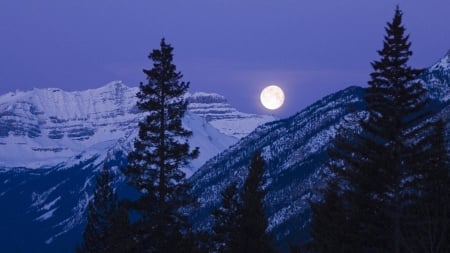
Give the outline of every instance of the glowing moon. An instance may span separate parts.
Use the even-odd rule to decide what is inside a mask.
[[[265,87],[262,91],[260,95],[260,99],[263,106],[268,109],[271,110],[275,110],[279,108],[283,105],[285,98],[283,90],[278,86],[274,85],[270,85],[270,86]]]

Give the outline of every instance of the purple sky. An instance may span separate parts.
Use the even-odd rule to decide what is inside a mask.
[[[36,88],[57,87],[68,90],[80,90],[99,87],[113,80],[123,80],[128,86],[135,86],[146,78],[141,69],[151,67],[151,62],[147,58],[148,53],[158,46],[162,36],[175,48],[175,63],[187,81],[191,81],[191,91],[215,92],[225,95],[232,104],[244,112],[269,113],[260,106],[258,99],[260,90],[266,85],[275,83],[286,90],[286,103],[283,108],[272,113],[281,117],[291,115],[323,96],[351,85],[366,85],[371,70],[370,62],[377,59],[376,50],[381,48],[385,23],[391,20],[397,2],[404,12],[404,23],[411,36],[413,55],[411,63],[417,67],[427,67],[442,57],[450,48],[450,0],[413,1],[409,0],[390,1],[332,0],[303,1],[297,0],[155,0],[14,0],[0,1],[0,93]]]

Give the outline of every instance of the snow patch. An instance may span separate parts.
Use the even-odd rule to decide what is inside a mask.
[[[34,220],[39,221],[41,222],[49,219],[53,216],[54,212],[59,208],[55,208],[53,209],[48,211],[42,215],[36,218],[36,219]]]

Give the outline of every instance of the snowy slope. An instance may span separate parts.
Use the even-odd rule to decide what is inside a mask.
[[[305,236],[308,214],[308,200],[313,192],[313,188],[320,182],[321,172],[326,161],[326,151],[336,132],[336,128],[350,118],[353,113],[363,109],[363,89],[359,87],[351,87],[325,97],[291,117],[272,122],[261,126],[234,145],[205,163],[190,179],[193,186],[193,193],[198,199],[200,207],[195,209],[191,214],[194,224],[200,229],[208,229],[211,225],[211,209],[219,203],[223,189],[233,182],[237,182],[241,187],[247,172],[249,163],[252,155],[256,150],[260,150],[266,162],[266,186],[267,193],[265,201],[269,224],[268,228],[275,238],[277,246],[284,247],[284,251],[289,243],[298,243]]]
[[[438,100],[442,102],[448,102],[450,99],[450,49],[447,54],[439,61],[428,69],[426,69],[419,79],[422,80],[425,86],[429,91],[431,98]]]
[[[132,143],[137,134],[137,124],[143,117],[136,107],[136,99],[137,87],[129,87],[117,80],[99,88],[83,91],[69,92],[54,88],[44,89],[36,89],[24,92],[11,92],[0,96],[0,167],[17,167],[36,168],[49,167],[64,163],[81,155],[86,156],[92,156],[99,153],[100,159],[121,140],[123,147],[128,147],[125,153],[132,148]],[[253,115],[242,113],[231,107],[224,98],[217,94],[196,93],[190,94],[187,98],[195,102],[190,105],[184,121],[185,126],[195,132],[190,145],[200,147],[201,155],[187,171],[190,175],[193,169],[197,168],[207,160],[234,143],[241,137],[247,134],[259,125],[273,119],[268,116]],[[216,97],[221,97],[225,103],[209,103]],[[229,131],[230,126],[235,127],[237,131]],[[228,112],[222,111],[226,107]],[[211,115],[216,115],[212,120]]]
[[[233,136],[239,139],[246,136],[254,130],[258,126],[276,119],[272,116],[251,114],[240,112],[229,104],[226,99],[226,98],[218,94],[198,92],[199,93],[190,94],[188,99],[189,103],[189,110],[196,114],[200,115],[221,132],[227,135]]]
[[[75,92],[68,92],[58,89],[35,89],[31,91],[23,92],[8,93],[0,97],[0,158],[0,166],[9,167],[19,167],[36,168],[46,166],[53,166],[79,154],[85,150],[92,149],[107,150],[117,139],[129,136],[132,132],[141,116],[135,108],[135,90],[124,85],[120,82],[112,82],[98,89]]]
[[[145,116],[137,110],[135,94],[139,89],[128,87],[117,80],[97,89],[75,92],[67,92],[60,89],[35,89],[31,91],[10,93],[0,96],[0,202],[4,206],[6,202],[9,208],[0,210],[0,252],[71,252],[81,233],[85,220],[86,207],[92,196],[96,174],[105,163],[116,173],[115,184],[119,192],[127,191],[124,177],[119,171],[126,165],[126,154],[133,149],[133,142],[138,132],[137,123]],[[205,114],[196,114],[189,108],[183,119],[183,125],[194,132],[189,141],[191,146],[200,148],[200,156],[183,170],[189,178],[203,163],[238,141],[237,137],[224,134],[208,122]],[[201,97],[206,100],[219,95],[201,93]],[[236,125],[245,125],[245,122],[238,123],[241,118],[235,117]],[[256,125],[238,132],[251,131]],[[201,107],[201,102],[197,100],[196,107]],[[237,110],[233,108],[233,114],[240,114]],[[215,108],[208,105],[211,112]],[[187,97],[193,96],[200,97],[195,93]],[[26,245],[21,241],[26,238]]]
[[[269,224],[268,229],[272,234],[279,249],[287,252],[289,244],[296,244],[307,239],[309,235],[308,230],[310,215],[308,201],[315,197],[317,186],[322,184],[325,176],[324,171],[328,157],[327,151],[339,127],[356,127],[355,121],[351,119],[357,114],[360,119],[364,114],[364,89],[360,87],[350,87],[323,98],[291,117],[272,122],[261,126],[234,145],[205,163],[190,179],[193,186],[193,193],[198,199],[200,206],[192,211],[191,215],[198,229],[207,229],[211,227],[212,222],[210,213],[213,208],[219,204],[222,190],[234,181],[241,187],[247,172],[249,163],[254,150],[260,150],[266,161],[266,186],[267,193],[265,201]],[[419,79],[429,91],[430,98],[434,99],[433,104],[433,117],[441,117],[447,125],[447,136],[450,136],[450,52],[437,63],[424,71]]]

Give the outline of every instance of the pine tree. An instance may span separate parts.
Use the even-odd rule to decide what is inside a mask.
[[[83,236],[84,242],[77,250],[78,252],[91,253],[113,252],[113,248],[110,241],[111,233],[117,210],[117,197],[115,192],[111,185],[113,176],[108,167],[104,166],[96,181],[96,188],[94,194],[93,200],[89,203],[88,210],[87,224]]]
[[[139,219],[133,224],[134,241],[141,252],[180,252],[184,244],[183,236],[190,228],[187,218],[180,209],[193,202],[188,193],[189,186],[181,169],[198,156],[198,148],[191,151],[187,140],[193,133],[182,127],[182,120],[187,108],[187,101],[183,98],[190,84],[182,81],[182,75],[173,63],[173,48],[162,39],[160,45],[160,49],[153,50],[149,56],[153,63],[153,69],[144,70],[148,80],[147,84],[140,83],[140,90],[137,94],[138,99],[137,107],[146,114],[145,119],[139,123],[139,135],[134,144],[134,151],[129,154],[129,164],[123,173],[127,176],[128,183],[140,193],[140,197],[132,203],[132,209],[139,215]]]
[[[267,192],[262,188],[265,182],[263,177],[265,168],[265,163],[260,152],[255,152],[250,165],[248,175],[244,183],[240,196],[242,202],[238,211],[238,219],[237,224],[239,224],[238,230],[235,236],[236,240],[232,240],[230,244],[230,252],[242,253],[247,252],[258,252],[262,253],[269,252],[274,252],[271,241],[270,235],[266,232],[268,225],[268,221],[265,213],[264,198]]]
[[[335,252],[332,245],[338,238],[350,247],[340,252],[410,252],[406,236],[404,214],[409,212],[407,204],[417,200],[412,199],[410,193],[416,190],[413,184],[408,184],[408,179],[417,177],[420,173],[415,165],[416,158],[424,151],[417,139],[424,138],[429,131],[428,124],[420,124],[428,115],[427,110],[428,100],[426,93],[420,82],[412,82],[420,74],[420,70],[409,67],[407,63],[411,55],[409,39],[402,24],[402,13],[397,6],[393,20],[387,26],[382,50],[378,51],[381,59],[372,63],[373,71],[365,97],[367,116],[359,121],[360,130],[344,129],[337,137],[329,153],[331,160],[329,167],[333,176],[339,182],[330,184],[324,193],[324,202],[312,205],[313,215],[312,229],[314,241],[319,252]],[[328,227],[335,230],[341,222],[345,222],[339,231],[326,231],[316,226],[329,222]],[[341,218],[333,220],[333,212],[338,209],[336,215]]]
[[[237,236],[240,228],[239,219],[239,215],[238,211],[240,207],[239,195],[238,194],[237,184],[236,182],[229,185],[222,193],[222,197],[221,206],[213,210],[214,221],[213,230],[214,252],[224,253],[231,252],[230,246],[231,242],[237,240],[236,236]]]

